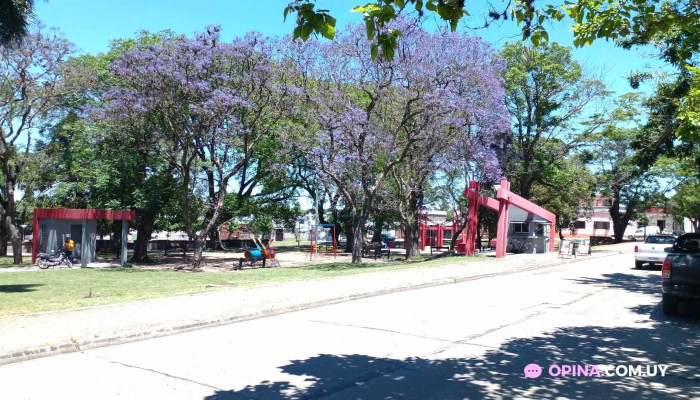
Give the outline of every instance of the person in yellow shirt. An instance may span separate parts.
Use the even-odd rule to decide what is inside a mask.
[[[74,250],[75,244],[75,243],[70,237],[66,237],[65,241],[64,246],[65,257],[69,259],[72,263],[72,254]]]

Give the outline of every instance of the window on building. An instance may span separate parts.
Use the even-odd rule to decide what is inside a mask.
[[[608,230],[609,228],[610,223],[607,221],[595,221],[594,224],[594,229],[599,229]]]
[[[443,240],[451,240],[452,238],[452,231],[450,230],[444,230],[443,235]]]
[[[544,235],[545,233],[545,224],[540,223],[536,223],[535,226],[535,234],[538,235]]]
[[[516,233],[529,233],[529,223],[513,223],[513,232]]]
[[[586,221],[576,221],[575,228],[578,229],[585,229],[586,227]]]

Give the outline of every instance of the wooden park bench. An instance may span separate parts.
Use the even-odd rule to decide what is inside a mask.
[[[363,257],[373,257],[375,260],[379,258],[380,259],[385,257],[390,260],[390,253],[391,255],[390,249],[377,246],[365,246],[362,253]]]

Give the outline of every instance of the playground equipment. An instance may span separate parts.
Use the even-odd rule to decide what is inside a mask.
[[[247,249],[244,253],[244,258],[239,258],[238,269],[241,271],[244,261],[249,261],[251,266],[260,261],[262,262],[262,268],[266,268],[268,261],[274,266],[280,267],[279,263],[276,259],[276,250],[270,246],[272,245],[273,239],[269,239],[267,247],[260,238],[253,238],[252,240],[257,249]]]
[[[338,254],[338,247],[336,231],[336,224],[317,224],[315,227],[311,228],[310,235],[310,250],[308,254],[308,259],[312,262],[314,253],[319,253],[323,251],[332,251],[334,258],[337,258]],[[331,245],[320,244],[321,233],[325,233],[323,242],[327,242],[327,233],[332,233]]]

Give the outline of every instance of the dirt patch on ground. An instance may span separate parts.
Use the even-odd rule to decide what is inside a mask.
[[[311,260],[307,251],[284,251],[276,253],[275,260],[266,260],[266,267],[294,267],[334,262],[351,262],[351,256],[346,254],[316,253]],[[244,258],[243,268],[257,268],[262,267],[262,261],[256,261],[252,263],[244,257],[244,252],[206,251],[203,255],[203,261],[198,271],[206,272],[229,271],[238,267],[240,259]],[[166,256],[158,253],[149,255],[153,263],[128,263],[133,267],[150,270],[190,270],[191,252],[183,257],[182,254],[170,255]],[[88,266],[95,268],[106,268],[119,266],[119,259],[101,259],[100,262],[92,263]],[[366,260],[373,262],[375,260]]]

